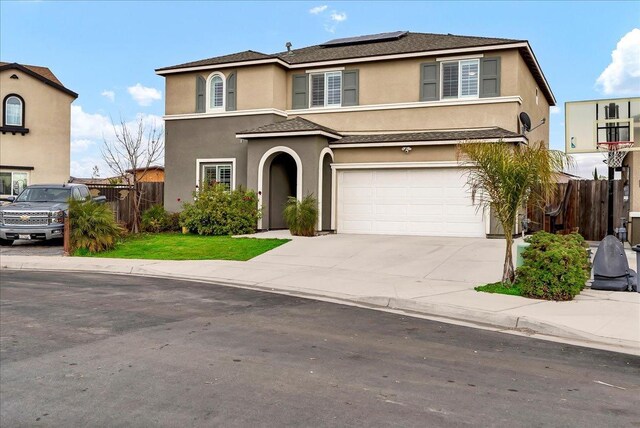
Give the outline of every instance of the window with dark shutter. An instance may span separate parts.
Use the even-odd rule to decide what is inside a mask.
[[[500,96],[500,57],[496,57],[492,58],[484,58],[481,60],[480,71],[480,97],[496,97]]]
[[[236,95],[237,89],[236,91],[236,86],[237,76],[236,72],[233,72],[228,75],[226,83],[226,111],[234,111],[237,109],[236,100],[237,96]]]
[[[293,75],[292,88],[292,109],[303,109],[308,108],[308,78],[307,74],[299,74],[297,75]]]
[[[196,112],[201,113],[205,112],[205,108],[206,86],[206,80],[201,76],[196,76]]]
[[[426,63],[421,65],[421,77],[420,100],[423,101],[434,101],[439,99],[439,72],[440,64],[436,62]]]
[[[359,105],[359,70],[347,70],[342,73],[343,80],[342,85],[342,106],[352,106]]]

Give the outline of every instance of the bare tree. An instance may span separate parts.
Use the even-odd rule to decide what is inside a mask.
[[[131,228],[132,233],[139,233],[140,227],[141,215],[140,211],[142,195],[139,183],[151,166],[155,166],[158,161],[163,160],[164,154],[163,128],[154,123],[146,125],[143,117],[141,114],[134,123],[127,124],[121,117],[118,123],[112,122],[114,133],[114,140],[109,140],[103,137],[102,157],[113,173],[126,180],[132,185],[132,204],[133,218]]]

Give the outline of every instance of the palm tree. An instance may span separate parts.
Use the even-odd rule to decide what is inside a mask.
[[[489,208],[491,212],[501,223],[506,241],[506,249],[502,280],[507,285],[513,284],[515,273],[512,259],[513,233],[519,211],[524,208],[527,201],[543,207],[549,197],[556,189],[556,176],[571,160],[562,152],[548,149],[543,142],[515,145],[500,142],[492,143],[464,142],[458,145],[458,158],[468,170],[467,184],[470,189],[473,203],[478,205],[478,209]]]

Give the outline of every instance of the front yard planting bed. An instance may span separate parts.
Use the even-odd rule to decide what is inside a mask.
[[[76,251],[74,256],[111,258],[168,260],[226,260],[245,261],[264,253],[286,243],[288,239],[235,238],[228,236],[204,236],[192,234],[164,233],[157,234],[146,234],[130,237],[118,244],[113,250],[97,253],[89,253],[85,251]]]
[[[502,282],[495,282],[497,283],[492,283],[481,286],[473,288],[477,291],[482,292],[511,295],[518,296],[522,296],[522,292],[520,288],[516,284],[512,284],[510,287],[506,287]]]

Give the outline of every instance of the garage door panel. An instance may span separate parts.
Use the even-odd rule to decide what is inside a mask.
[[[461,169],[455,168],[425,168],[421,169],[393,169],[338,171],[337,231],[341,233],[361,233],[438,236],[484,236],[485,230],[482,214],[472,203],[470,193],[465,189],[466,179]]]
[[[440,187],[428,187],[422,186],[420,187],[412,187],[407,189],[407,196],[411,198],[426,199],[440,198],[445,194],[444,190]]]

